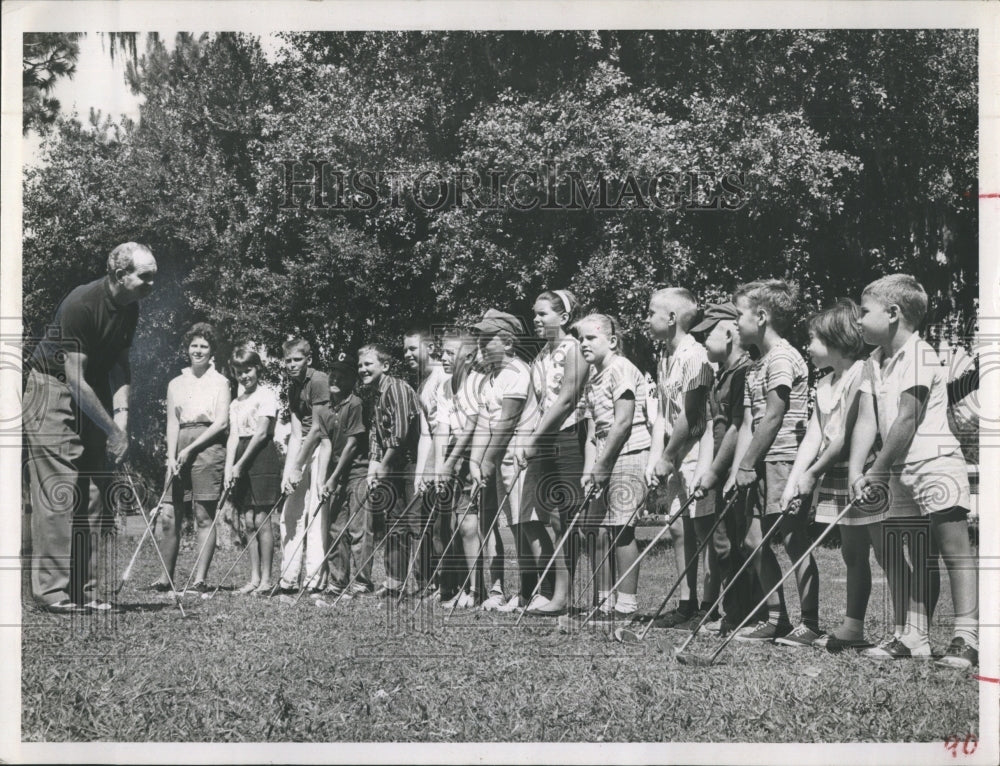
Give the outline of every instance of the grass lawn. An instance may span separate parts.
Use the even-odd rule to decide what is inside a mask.
[[[305,597],[294,608],[280,601],[221,593],[210,601],[188,594],[184,620],[170,598],[138,589],[158,576],[159,565],[149,541],[120,599],[122,614],[70,619],[38,612],[26,598],[22,639],[22,737],[24,741],[325,742],[329,741],[804,742],[942,742],[951,735],[978,734],[978,684],[967,675],[922,662],[875,663],[853,654],[831,655],[823,651],[731,643],[713,668],[688,667],[674,662],[669,640],[681,643],[684,633],[655,629],[641,645],[618,645],[601,632],[558,633],[553,619],[526,619],[515,629],[513,616],[459,611],[446,621],[442,607],[427,605],[416,620],[369,597],[341,603],[335,610],[315,608]],[[843,611],[845,570],[838,549],[820,548],[821,622],[826,627],[837,625]],[[644,561],[640,581],[640,610],[653,610],[674,578],[672,549],[658,546]],[[873,562],[876,579],[865,631],[873,641],[882,636],[889,611],[884,582]],[[943,576],[941,608],[931,639],[940,652],[950,636],[947,576]],[[137,527],[132,523],[118,541],[118,574],[135,548]],[[230,550],[218,552],[210,576],[220,578],[238,553]],[[186,578],[196,551],[184,547],[178,567],[181,582]],[[711,651],[721,639],[702,634],[693,647]],[[241,586],[247,572],[242,562],[226,586]],[[786,588],[794,620],[798,607],[793,586]],[[643,528],[639,539],[652,537],[653,529]]]

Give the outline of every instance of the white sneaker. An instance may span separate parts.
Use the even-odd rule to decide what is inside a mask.
[[[527,611],[542,609],[544,609],[551,604],[551,600],[540,594],[536,594],[527,607]]]
[[[456,608],[461,597],[465,595],[464,591],[458,591],[452,598],[442,602],[442,607],[450,610]]]
[[[520,595],[516,595],[509,600],[504,605],[497,608],[497,611],[507,613],[518,611],[523,609],[524,605],[524,599]]]
[[[464,592],[459,596],[455,606],[459,609],[464,609],[473,608],[475,605],[475,594]]]
[[[497,611],[504,605],[506,601],[503,594],[497,591],[492,591],[487,599],[483,603],[480,608],[484,611]]]

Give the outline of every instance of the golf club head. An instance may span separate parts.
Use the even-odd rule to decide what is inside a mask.
[[[663,635],[657,637],[654,642],[657,651],[662,654],[666,654],[675,655],[675,643],[669,636]]]
[[[615,629],[614,633],[614,638],[617,642],[622,643],[635,644],[640,642],[638,631],[637,631],[631,627],[623,627]]]
[[[711,666],[715,663],[711,657],[684,652],[676,655],[676,659],[680,664],[697,667],[707,667]]]

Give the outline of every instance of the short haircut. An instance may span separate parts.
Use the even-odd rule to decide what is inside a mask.
[[[107,263],[107,269],[108,275],[113,277],[118,270],[122,269],[128,272],[134,271],[134,257],[136,253],[141,252],[152,254],[151,250],[145,245],[134,242],[126,242],[115,247],[108,256]]]
[[[678,305],[677,322],[683,332],[687,332],[693,324],[698,312],[698,301],[689,289],[681,287],[667,287],[655,291],[651,297],[651,301],[669,301],[673,305]]]
[[[287,356],[295,350],[301,350],[304,356],[311,356],[312,351],[310,342],[301,337],[293,337],[286,341],[282,345],[283,355]]]
[[[568,290],[561,289],[559,290],[548,290],[544,291],[537,296],[536,300],[546,300],[555,311],[567,313],[568,319],[563,327],[569,327],[573,325],[580,306],[579,302],[574,293]]]
[[[368,344],[363,346],[358,350],[357,355],[359,360],[366,355],[372,354],[376,356],[380,363],[384,365],[391,363],[393,356],[382,344],[375,344]]]
[[[230,368],[235,376],[237,369],[249,367],[253,367],[257,369],[258,373],[264,368],[259,354],[247,344],[240,344],[233,350],[230,360]]]
[[[195,338],[203,338],[208,344],[213,355],[217,348],[217,335],[214,327],[210,323],[204,322],[194,323],[185,334],[183,340],[183,345],[185,352]]]
[[[921,325],[926,315],[928,307],[928,297],[923,287],[913,276],[906,274],[891,274],[874,281],[866,286],[861,296],[870,295],[887,307],[894,304],[898,305],[905,319],[915,328]]]
[[[750,282],[742,285],[733,293],[732,300],[734,304],[742,297],[747,299],[753,308],[761,307],[768,311],[772,326],[781,335],[787,334],[794,323],[798,294],[798,286],[793,282],[776,279],[770,279]]]
[[[613,316],[600,313],[590,313],[573,324],[575,330],[586,323],[593,323],[597,325],[603,333],[609,337],[613,336],[620,337],[620,326],[617,320]]]
[[[856,303],[848,298],[840,298],[830,307],[814,315],[809,321],[809,331],[821,340],[826,346],[839,352],[845,357],[855,360],[865,357],[865,344],[858,323],[860,312]]]

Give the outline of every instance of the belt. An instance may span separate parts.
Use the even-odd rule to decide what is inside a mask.
[[[210,422],[189,422],[187,423],[181,423],[179,426],[180,429],[186,429],[204,427],[208,427],[213,424]]]

